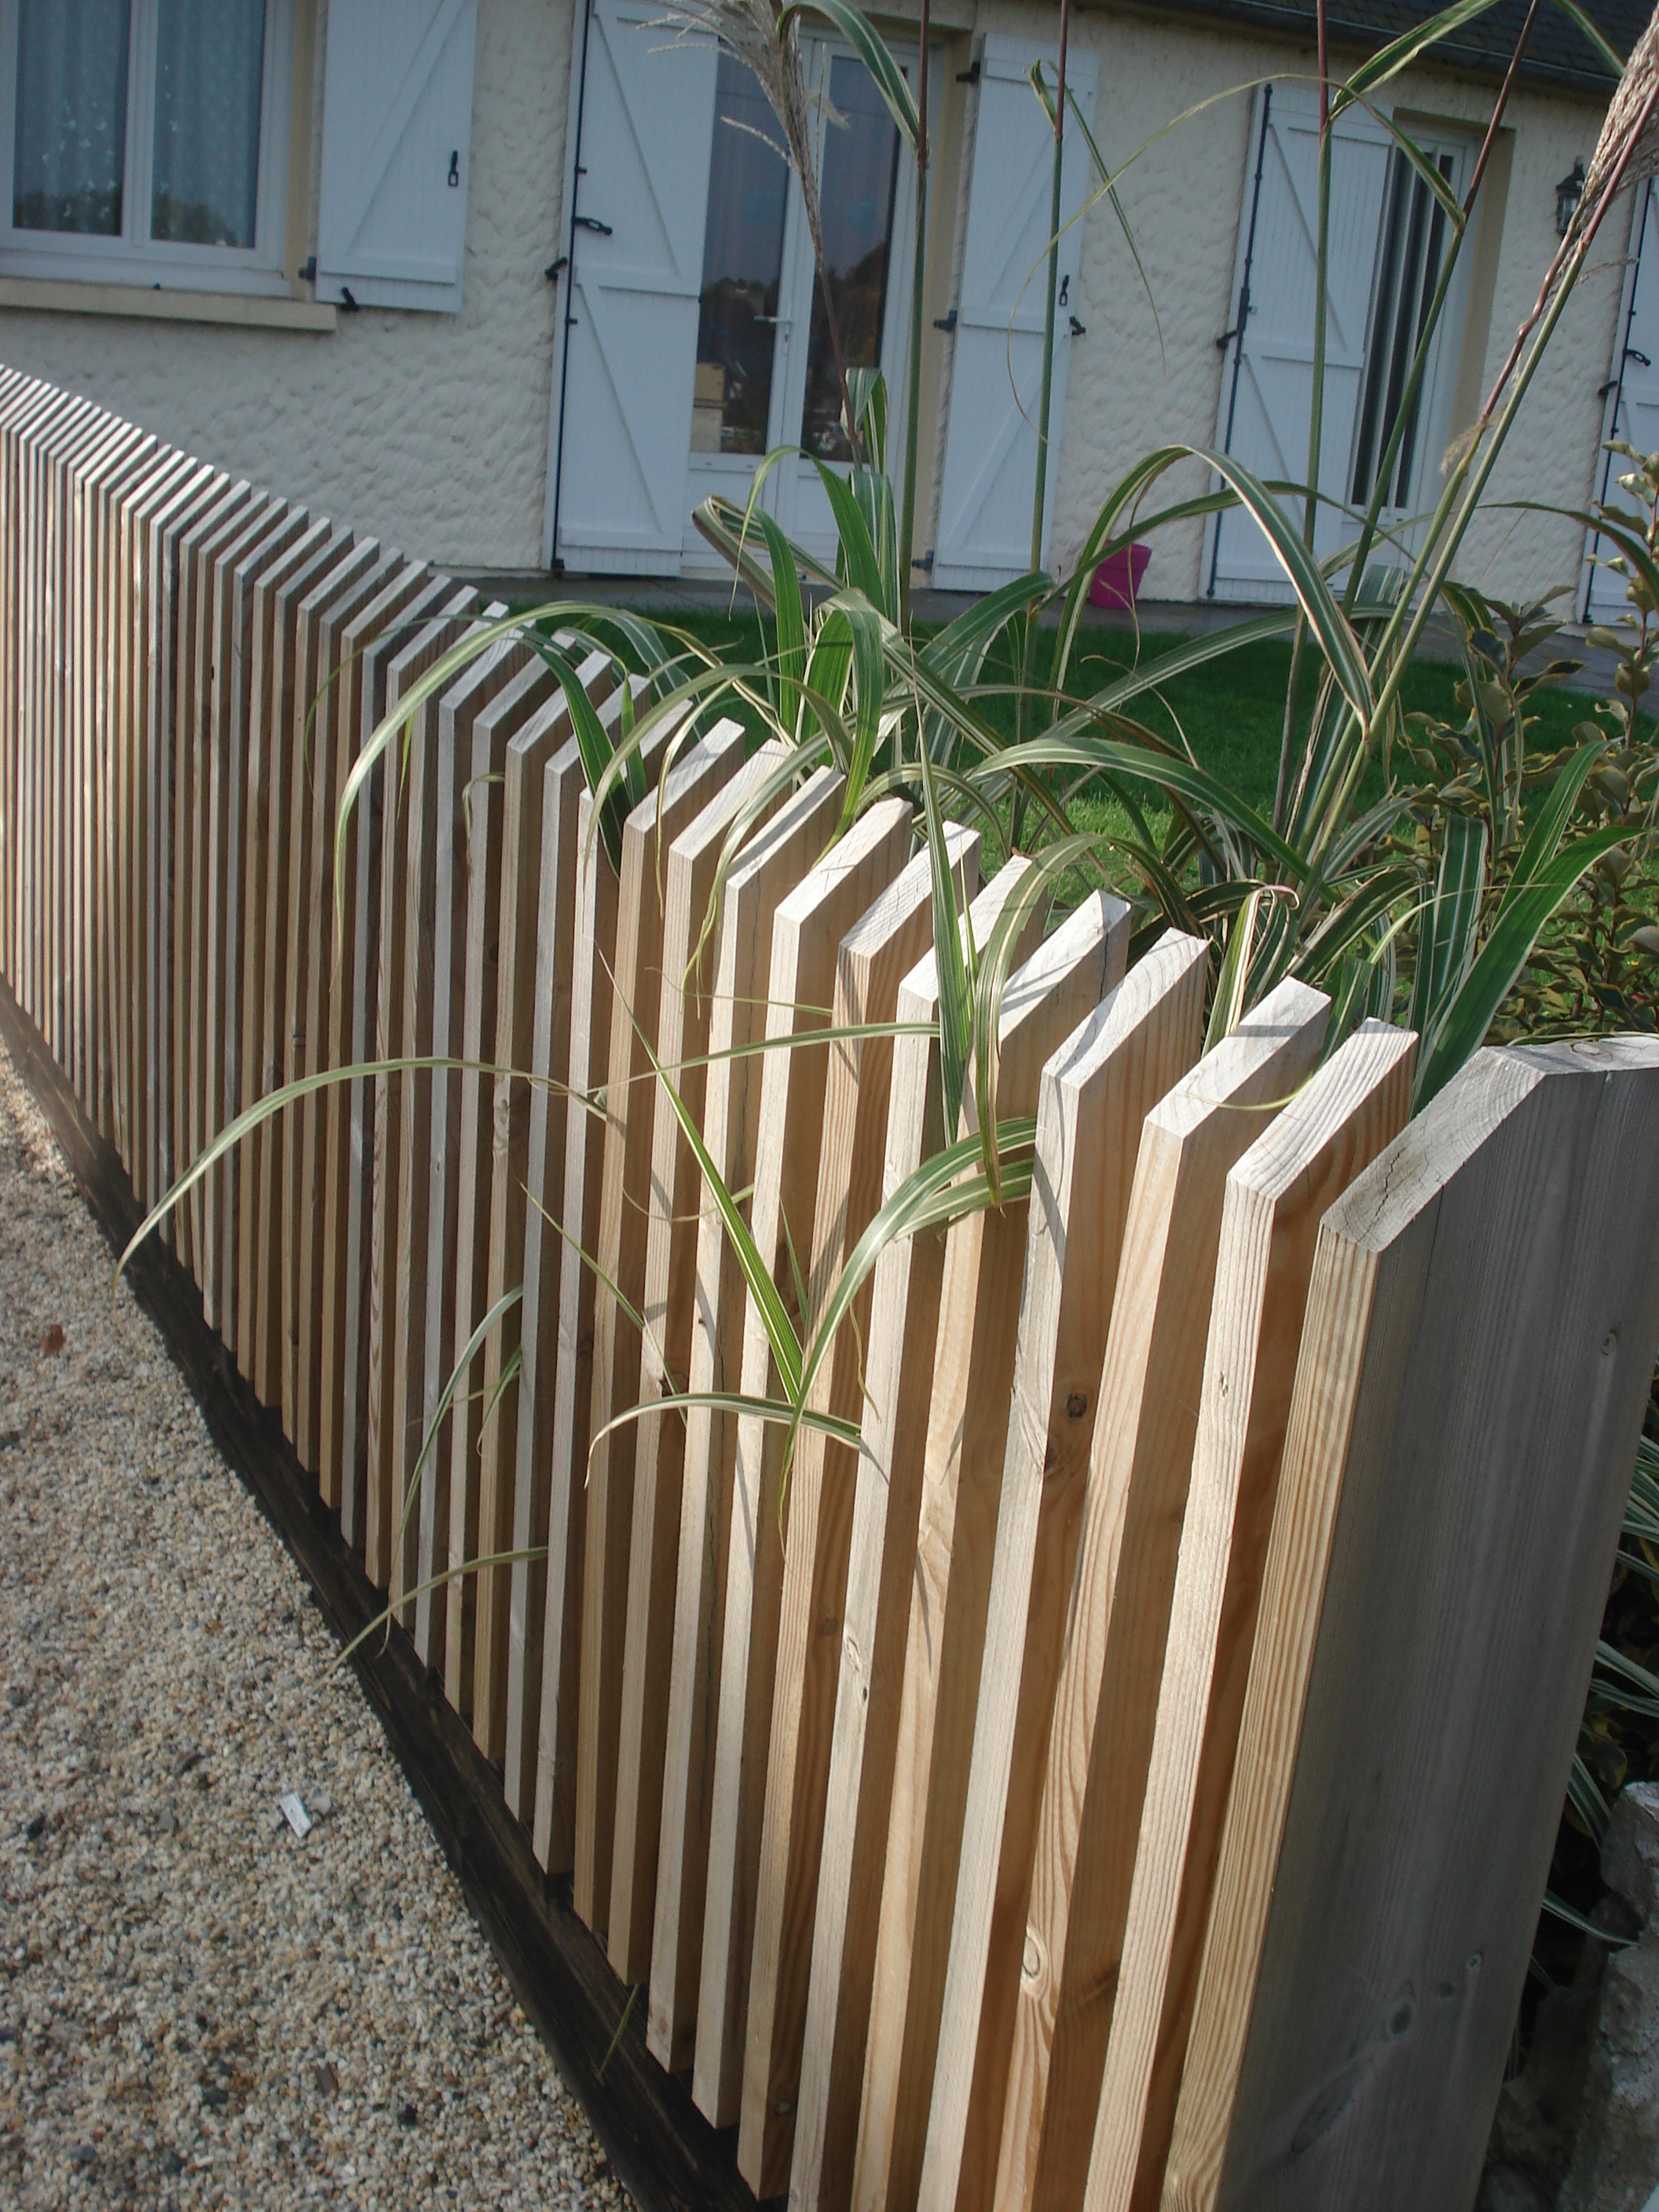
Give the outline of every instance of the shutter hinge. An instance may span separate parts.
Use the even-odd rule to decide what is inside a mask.
[[[297,271],[297,279],[314,284],[316,280],[316,258],[313,253]]]
[[[933,568],[935,556],[934,550],[931,548],[915,560],[914,565],[926,572],[931,573]]]
[[[574,219],[573,228],[580,228],[599,235],[608,236],[614,234],[612,227],[592,216],[578,215]]]
[[[941,318],[936,318],[933,321],[933,327],[940,331],[951,332],[957,327],[958,311],[953,307],[947,314]]]
[[[982,67],[981,58],[975,58],[967,70],[956,73],[956,82],[963,84],[976,85],[981,82]]]
[[[544,276],[549,281],[556,282],[560,275],[568,264],[568,257],[562,255],[544,269]]]

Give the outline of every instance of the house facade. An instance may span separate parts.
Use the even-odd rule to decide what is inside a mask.
[[[80,391],[167,437],[417,553],[461,568],[678,577],[715,567],[690,518],[708,492],[745,497],[763,453],[786,445],[833,460],[841,451],[835,374],[801,198],[754,81],[708,41],[675,35],[654,0],[242,0],[210,10],[185,0],[0,0],[0,149],[13,179],[0,235],[0,358]],[[1267,477],[1302,476],[1310,401],[1317,118],[1311,13],[1288,0],[1166,0],[1164,5],[1073,8],[1068,82],[1107,161],[1122,164],[1118,213],[1103,197],[1081,132],[1067,141],[1046,554],[1063,568],[1114,482],[1154,447],[1221,445]],[[1010,0],[934,0],[927,80],[933,155],[921,392],[918,550],[936,586],[985,589],[1027,565],[1049,195],[1049,138],[1026,72],[1055,62],[1056,9]],[[1397,120],[1462,198],[1522,9],[1507,0],[1344,119],[1334,154],[1321,550],[1340,544],[1343,507],[1371,495],[1418,322],[1444,261],[1446,221],[1388,126]],[[1579,509],[1607,484],[1606,435],[1659,446],[1659,221],[1644,189],[1615,210],[1527,402],[1461,564],[1466,580],[1510,597],[1596,587],[1580,525],[1516,509],[1521,499]],[[1551,259],[1576,169],[1592,153],[1612,80],[1582,34],[1550,11],[1516,82],[1431,363],[1384,495],[1401,532],[1435,496],[1441,455],[1477,411]],[[803,46],[822,148],[824,243],[848,356],[885,369],[903,425],[915,174],[861,63],[826,29]],[[1282,588],[1257,532],[1237,514],[1160,530],[1144,590],[1160,600],[1273,600]],[[811,458],[775,463],[760,495],[792,537],[827,548],[829,506]],[[1426,11],[1405,0],[1352,0],[1331,17],[1338,68]],[[1645,21],[1630,0],[1595,0],[1595,20],[1624,52]],[[879,17],[914,84],[921,61],[914,12]],[[1201,489],[1202,465],[1181,463],[1158,501]]]

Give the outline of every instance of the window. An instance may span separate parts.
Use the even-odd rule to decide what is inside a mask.
[[[0,270],[15,274],[225,289],[282,290],[286,210],[284,201],[291,0],[0,0],[0,137],[11,179],[0,228]]]

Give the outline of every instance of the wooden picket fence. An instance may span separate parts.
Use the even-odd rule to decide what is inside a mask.
[[[614,872],[598,839],[563,691],[522,641],[499,641],[424,708],[334,844],[346,778],[377,721],[489,608],[432,568],[178,453],[80,398],[0,373],[0,953],[5,980],[148,1206],[246,1105],[303,1075],[412,1059],[311,1091],[247,1135],[161,1226],[220,1334],[483,1752],[624,1985],[645,1985],[649,2047],[735,2142],[743,2177],[805,2208],[1468,2206],[1520,1998],[1659,1329],[1659,1050],[1648,1040],[1486,1051],[1408,1125],[1413,1039],[1372,1022],[1322,1060],[1327,1000],[1291,981],[1201,1059],[1205,947],[1173,933],[1127,967],[1128,909],[1103,895],[1021,944],[1000,1015],[1000,1112],[1036,1117],[1032,1196],[884,1249],[813,1399],[861,1429],[859,1449],[809,1428],[782,1484],[772,1348],[647,1048],[670,1068],[792,1306],[798,1261],[814,1307],[878,1206],[942,1140],[928,867],[907,804],[884,799],[836,841],[842,786],[827,767],[775,799],[749,834],[702,934],[726,831],[770,767],[724,721],[654,760]],[[978,836],[953,837],[981,943],[1029,864],[979,880]],[[602,720],[622,711],[609,658],[582,668]],[[815,1045],[824,1023],[899,1031]]]

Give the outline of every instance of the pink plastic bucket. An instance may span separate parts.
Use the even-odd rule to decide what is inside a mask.
[[[1127,610],[1134,605],[1151,555],[1151,546],[1137,543],[1119,550],[1097,568],[1088,593],[1090,604],[1104,609]]]

